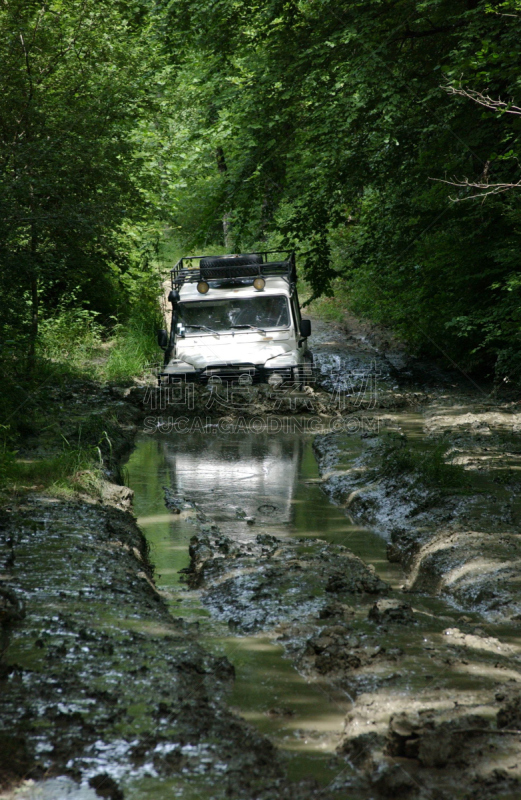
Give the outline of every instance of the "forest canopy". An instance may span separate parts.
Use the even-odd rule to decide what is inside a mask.
[[[165,230],[184,249],[222,247],[233,252],[267,244],[295,246],[302,272],[315,295],[340,291],[350,309],[389,326],[419,350],[456,360],[462,367],[502,379],[520,379],[520,271],[521,171],[519,163],[521,3],[464,0],[339,2],[331,0],[274,0],[253,4],[235,0],[48,1],[5,0],[0,8],[1,54],[4,89],[0,102],[2,313],[3,337],[24,336],[31,347],[38,334],[38,320],[70,302],[87,305],[104,319],[123,318],[142,291],[140,280],[152,291],[150,253]]]
[[[186,148],[176,178],[176,224],[185,237],[201,246],[218,237],[224,217],[232,249],[248,247],[253,242],[280,240],[299,248],[305,273],[316,295],[342,285],[353,309],[391,326],[417,347],[438,355],[441,349],[466,366],[507,375],[519,374],[520,210],[519,165],[521,4],[516,0],[494,3],[467,0],[338,2],[327,0],[264,2],[170,0],[158,6],[163,41],[174,70],[179,102],[177,135]]]

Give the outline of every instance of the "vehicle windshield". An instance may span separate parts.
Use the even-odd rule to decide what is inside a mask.
[[[180,320],[189,333],[190,327],[219,332],[228,331],[234,328],[257,329],[263,331],[276,328],[288,328],[290,324],[289,308],[287,298],[281,295],[261,295],[256,297],[244,298],[235,298],[182,303],[178,307]]]

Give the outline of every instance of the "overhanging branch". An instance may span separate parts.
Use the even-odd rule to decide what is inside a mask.
[[[484,107],[491,111],[507,113],[512,115],[521,116],[521,108],[513,104],[513,100],[506,102],[500,99],[495,100],[488,95],[473,89],[459,88],[450,85],[441,87],[449,94],[463,96]]]
[[[428,178],[431,180],[447,184],[459,188],[477,189],[479,193],[456,198],[452,197],[450,198],[452,202],[458,202],[479,197],[485,197],[489,195],[501,193],[516,188],[521,188],[521,180],[513,183],[497,183],[475,182],[471,181],[467,178],[460,180],[450,180],[435,178]]]

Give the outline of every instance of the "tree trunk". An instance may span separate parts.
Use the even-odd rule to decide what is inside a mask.
[[[34,223],[31,223],[31,229],[30,252],[30,270],[31,312],[30,335],[28,353],[28,362],[27,367],[30,374],[33,372],[35,363],[36,343],[39,326],[39,293],[37,265],[37,236]]]
[[[224,244],[227,249],[233,249],[232,232],[232,227],[230,219],[231,215],[228,211],[223,213],[222,219]],[[225,177],[228,170],[224,152],[222,147],[216,147],[216,159],[219,172]]]

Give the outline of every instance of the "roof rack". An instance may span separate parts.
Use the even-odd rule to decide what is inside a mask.
[[[172,288],[179,290],[184,283],[190,283],[202,281],[227,281],[238,279],[273,276],[278,276],[286,279],[290,283],[296,283],[296,277],[295,255],[294,251],[267,250],[248,253],[236,254],[230,254],[219,256],[198,256],[184,257],[179,260],[171,271]],[[279,255],[278,259],[270,258]]]

